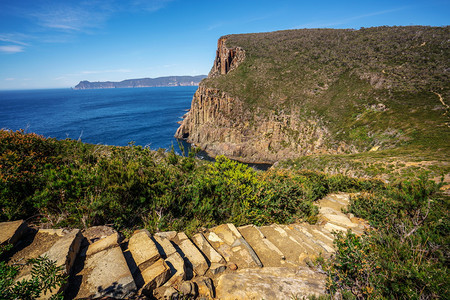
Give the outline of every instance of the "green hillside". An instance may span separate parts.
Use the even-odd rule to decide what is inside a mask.
[[[319,117],[332,132],[334,139],[331,143],[343,140],[352,143],[360,151],[368,150],[375,145],[383,149],[401,146],[423,146],[444,151],[448,151],[449,123],[448,105],[450,93],[449,79],[450,43],[450,27],[415,27],[381,27],[356,30],[307,29],[227,36],[227,47],[242,47],[246,57],[236,70],[225,75],[206,79],[206,86],[216,87],[244,101],[250,109],[260,108],[267,113],[281,114],[300,109],[305,116],[314,115]]]

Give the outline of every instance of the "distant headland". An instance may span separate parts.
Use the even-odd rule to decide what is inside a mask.
[[[73,89],[96,89],[119,88],[128,88],[151,87],[159,87],[182,86],[197,86],[202,79],[206,78],[206,75],[199,75],[197,76],[169,76],[165,77],[151,78],[129,79],[118,82],[114,82],[108,81],[104,82],[100,82],[80,81]]]

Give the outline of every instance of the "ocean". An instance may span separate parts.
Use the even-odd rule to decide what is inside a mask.
[[[132,142],[138,145],[147,146],[154,150],[161,148],[170,149],[173,145],[176,149],[178,144],[174,136],[182,117],[190,107],[191,101],[197,87],[193,86],[184,87],[160,87],[138,88],[101,89],[83,90],[61,89],[0,91],[0,128],[15,130],[23,129],[27,132],[33,132],[44,136],[60,139],[68,138],[94,144],[125,146]]]

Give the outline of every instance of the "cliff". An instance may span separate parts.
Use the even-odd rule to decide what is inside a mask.
[[[446,104],[449,94],[449,27],[412,27],[385,27],[356,30],[310,29],[226,36],[219,39],[216,57],[208,77],[200,85],[192,100],[191,108],[175,135],[199,146],[213,156],[222,154],[245,162],[272,162],[314,154],[339,154],[391,149],[402,147],[428,147],[449,150],[445,142],[449,134],[448,127],[449,118]]]
[[[205,78],[205,75],[200,75],[196,76],[170,76],[166,77],[150,78],[132,79],[124,80],[120,82],[98,82],[80,81],[80,83],[73,88],[75,89],[94,89],[117,88],[127,88],[150,87],[159,87],[182,86],[197,86],[201,80]]]

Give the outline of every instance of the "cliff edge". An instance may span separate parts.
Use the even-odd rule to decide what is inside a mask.
[[[328,29],[305,29],[253,34],[231,35],[219,38],[215,61],[208,77],[201,82],[193,98],[191,108],[174,136],[195,144],[214,156],[223,154],[238,160],[248,162],[272,162],[315,154],[339,154],[391,149],[402,147],[425,147],[448,151],[446,143],[449,133],[448,99],[449,95],[449,27],[408,26],[404,27],[383,27],[354,30]]]

